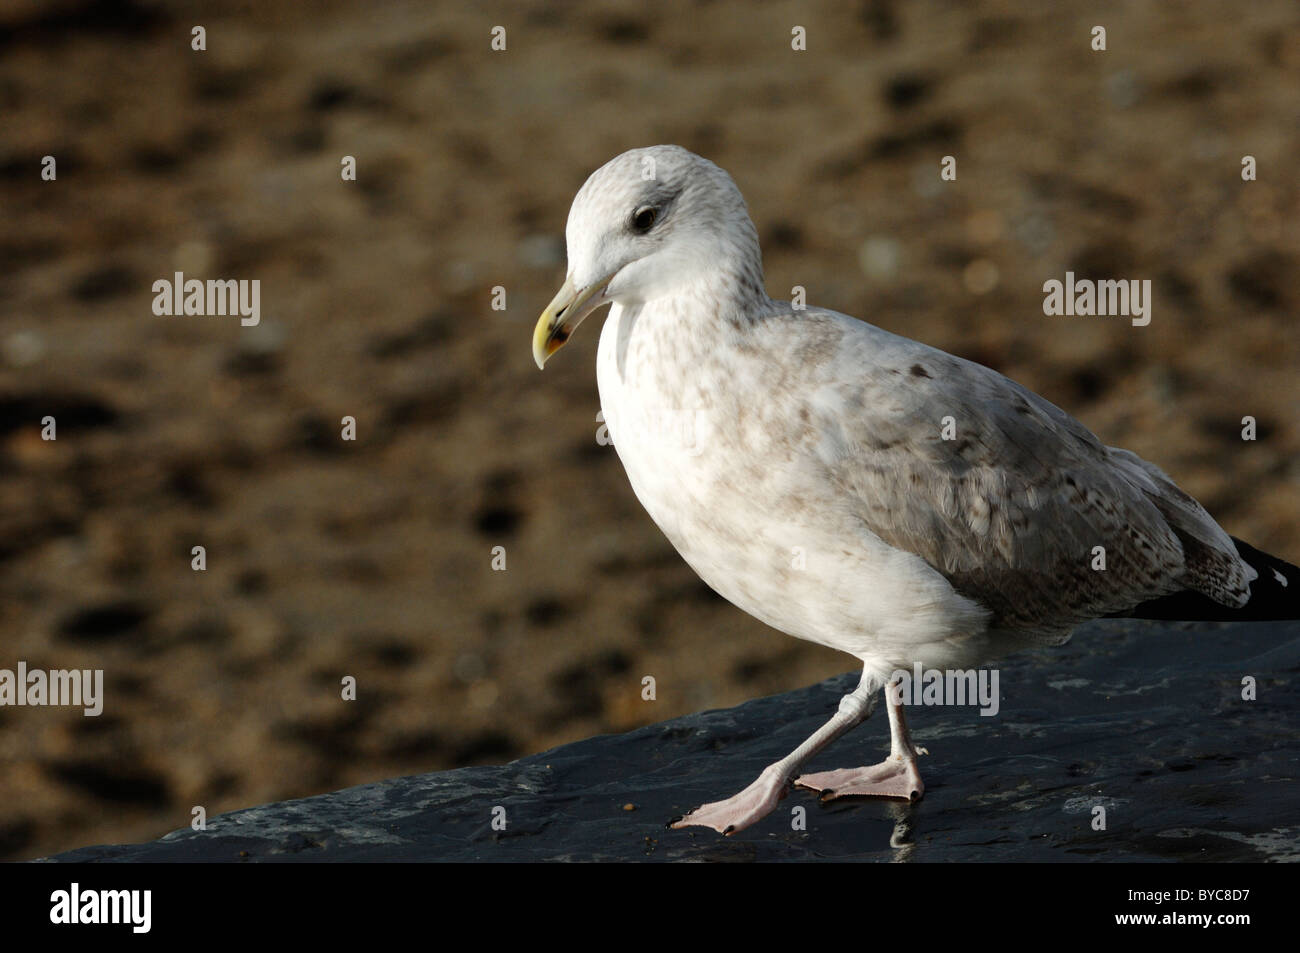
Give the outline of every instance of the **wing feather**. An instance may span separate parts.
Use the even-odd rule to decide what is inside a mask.
[[[852,502],[851,511],[875,534],[894,547],[919,555],[964,594],[992,611],[991,626],[1054,637],[1080,623],[1188,587],[1226,604],[1241,605],[1249,596],[1250,569],[1209,514],[1159,470],[1129,452],[1106,447],[1087,428],[1048,401],[990,369],[844,317],[868,333],[846,326],[812,402],[837,437],[820,444],[824,464]]]

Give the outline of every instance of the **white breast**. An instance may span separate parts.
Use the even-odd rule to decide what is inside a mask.
[[[811,495],[826,482],[807,478],[811,460],[771,444],[769,434],[781,431],[761,411],[736,405],[730,393],[755,393],[755,386],[734,387],[737,377],[762,373],[761,357],[720,367],[704,355],[665,355],[672,350],[670,317],[614,304],[602,330],[597,357],[597,377],[604,419],[636,496],[675,548],[708,585],[745,611],[785,633],[893,666],[895,658],[914,658],[916,645],[950,638],[957,627],[970,630],[974,607],[919,558],[891,548],[841,511],[834,500],[815,500]],[[760,513],[753,500],[766,501]]]

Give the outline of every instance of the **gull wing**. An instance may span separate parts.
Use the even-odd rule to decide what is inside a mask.
[[[1054,405],[992,370],[832,312],[810,314],[803,333],[825,334],[824,321],[838,329],[838,345],[823,352],[810,401],[835,438],[821,442],[822,462],[852,501],[851,511],[873,533],[892,546],[919,555],[960,592],[992,611],[991,627],[1057,636],[1082,621],[1131,608],[1148,599],[1183,589],[1196,590],[1227,606],[1244,605],[1254,574],[1210,515],[1161,471],[1128,451],[1106,447],[1084,426]]]

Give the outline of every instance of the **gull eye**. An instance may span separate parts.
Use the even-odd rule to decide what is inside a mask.
[[[632,218],[631,223],[632,230],[638,233],[644,234],[655,224],[657,217],[657,211],[654,207],[648,206],[642,206],[635,211]]]

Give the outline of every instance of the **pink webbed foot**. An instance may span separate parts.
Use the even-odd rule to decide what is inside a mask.
[[[796,786],[819,792],[821,801],[829,801],[848,796],[867,796],[897,798],[915,801],[923,797],[924,787],[915,759],[898,757],[871,766],[851,769],[841,769],[804,775],[795,780]]]
[[[668,827],[672,829],[681,829],[690,826],[705,826],[726,835],[746,829],[768,815],[786,795],[788,788],[788,778],[769,768],[762,773],[757,780],[737,794],[723,801],[707,803],[669,822]]]

